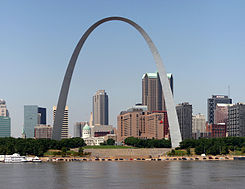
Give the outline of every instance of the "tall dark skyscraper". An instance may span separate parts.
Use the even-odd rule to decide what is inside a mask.
[[[108,96],[105,90],[98,90],[94,96],[93,97],[93,125],[108,125],[109,123],[108,119],[109,115],[108,110]]]
[[[216,107],[217,104],[232,104],[232,99],[227,96],[223,95],[212,95],[212,98],[209,98],[207,101],[207,109],[208,123],[212,123],[213,125],[214,121],[214,116],[215,118],[214,114]]]
[[[166,110],[164,98],[161,83],[160,78],[158,72],[154,73],[147,73],[143,75],[142,80],[142,103],[143,105],[147,105],[149,111],[159,111]],[[172,93],[173,93],[173,76],[170,72],[169,74],[167,74],[169,80]]]
[[[184,103],[180,104],[179,103],[176,107],[177,114],[180,127],[181,137],[182,135],[182,140],[183,140],[187,139],[192,138],[192,105],[187,102]]]

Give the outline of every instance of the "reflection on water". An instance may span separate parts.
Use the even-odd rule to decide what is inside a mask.
[[[241,161],[173,161],[171,162],[83,162],[51,163],[31,164],[27,163],[17,164],[0,164],[0,177],[1,189],[28,188],[62,189],[79,188],[90,188],[94,189],[99,188],[144,188],[148,189],[153,188],[179,188],[183,189],[196,188],[200,189],[205,188],[211,189],[212,188],[218,189],[229,188],[244,188],[245,180],[245,162]]]

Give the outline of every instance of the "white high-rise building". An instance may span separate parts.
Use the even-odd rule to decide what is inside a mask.
[[[67,138],[68,138],[68,106],[66,106],[65,109],[64,113],[64,117],[62,127],[61,137],[62,139]],[[56,108],[56,106],[53,106],[53,120],[55,120]]]
[[[5,100],[1,99],[0,100],[0,116],[9,117],[9,113],[7,109]]]
[[[199,138],[201,135],[201,133],[205,133],[206,121],[205,117],[204,115],[199,113],[200,114],[194,115],[192,117],[192,133],[196,135],[195,139],[196,138]]]

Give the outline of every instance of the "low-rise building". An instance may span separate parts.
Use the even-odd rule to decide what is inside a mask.
[[[37,125],[34,129],[34,138],[39,139],[43,138],[50,139],[52,138],[52,126],[48,125]]]
[[[212,124],[208,124],[207,122],[207,125],[206,130],[208,134],[209,132],[209,138],[222,138],[226,137],[226,125],[224,123]]]

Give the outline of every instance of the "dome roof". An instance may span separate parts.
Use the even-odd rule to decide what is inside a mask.
[[[91,129],[90,126],[88,126],[87,122],[86,124],[83,128],[83,130],[90,130]]]

